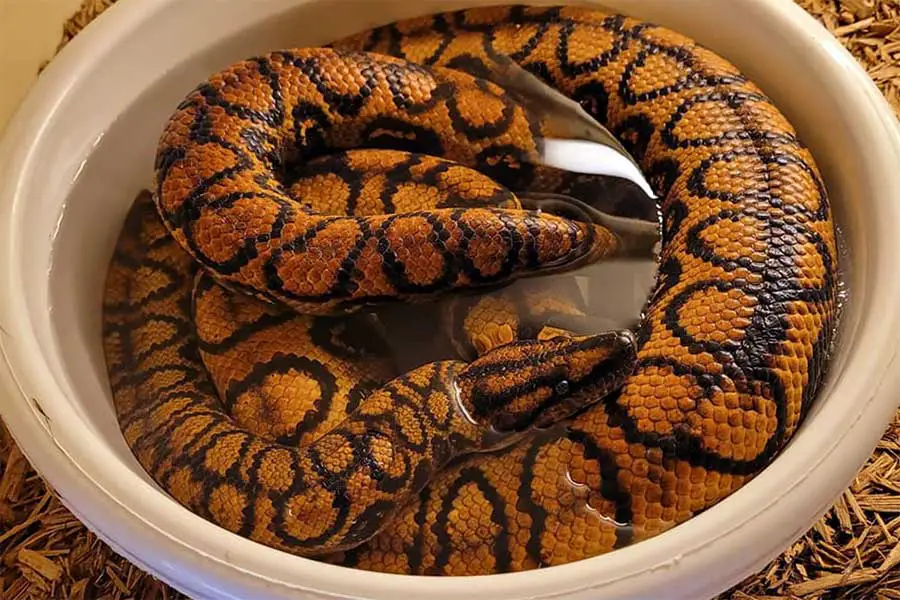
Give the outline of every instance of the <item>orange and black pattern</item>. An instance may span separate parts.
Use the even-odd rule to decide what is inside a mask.
[[[347,355],[341,330],[326,317],[310,318],[276,310],[210,285],[203,274],[195,283],[196,265],[167,233],[146,192],[137,199],[129,214],[109,271],[104,314],[104,340],[116,407],[127,443],[154,479],[179,502],[226,529],[283,550],[310,555],[355,547],[370,538],[446,464],[463,454],[493,450],[512,443],[529,428],[557,422],[621,386],[634,362],[634,339],[629,333],[558,337],[548,341],[523,340],[494,349],[470,363],[447,361],[426,364],[362,394],[336,388],[352,368],[373,373],[364,354]],[[316,411],[336,410],[325,403],[339,398],[345,411],[322,433],[303,414],[302,396],[311,382],[320,388],[313,395]],[[294,426],[294,432],[268,430],[277,422]],[[216,319],[218,310],[230,314],[239,325]],[[282,352],[311,347],[313,351],[301,356]],[[274,405],[288,408],[286,415],[267,409]],[[243,346],[243,353],[228,353],[229,346]],[[292,396],[301,400],[295,408],[288,405]],[[192,319],[191,302],[199,309]],[[215,324],[228,326],[212,333]]]
[[[157,205],[171,233],[219,282],[309,314],[330,314],[350,311],[374,302],[428,299],[455,289],[502,285],[518,277],[574,267],[616,251],[615,237],[604,228],[536,211],[472,207],[361,216],[312,213],[283,189],[295,165],[317,154],[361,147],[389,148],[436,155],[470,167],[479,167],[506,187],[517,184],[519,165],[538,162],[540,124],[493,84],[458,71],[432,71],[384,56],[319,48],[283,51],[240,63],[202,84],[184,100],[162,134],[157,159]]]
[[[495,7],[428,16],[375,29],[322,49],[282,52],[245,62],[212,78],[182,104],[161,140],[156,198],[162,222],[145,207],[120,240],[107,287],[106,344],[114,393],[126,438],[146,470],[182,503],[225,528],[288,551],[368,570],[429,575],[470,575],[535,569],[595,556],[656,535],[715,505],[763,469],[791,437],[819,388],[836,322],[837,252],[829,202],[812,157],[771,101],[730,64],[681,35],[640,21],[579,8]],[[321,437],[292,446],[265,441],[229,417],[203,368],[190,319],[194,269],[200,268],[228,289],[314,315],[341,311],[373,301],[413,300],[567,268],[614,254],[615,239],[602,228],[509,207],[498,187],[483,207],[435,207],[390,215],[345,208],[373,202],[366,189],[397,189],[416,178],[430,188],[437,178],[422,171],[393,181],[386,168],[361,179],[315,171],[315,154],[364,147],[433,155],[480,171],[513,193],[548,187],[544,172],[532,165],[542,128],[495,86],[478,79],[499,55],[510,58],[581,105],[616,135],[637,159],[661,198],[663,240],[658,279],[636,334],[637,357],[629,356],[627,336],[543,336],[501,344],[471,362],[432,363],[366,391],[348,418]],[[524,335],[513,312],[470,301],[474,324],[506,318],[499,337],[468,338],[460,347],[476,355],[497,340]],[[346,213],[327,216],[303,197],[331,185],[330,199]],[[458,436],[460,449],[489,449],[446,462],[446,437]],[[449,318],[466,328],[466,311]],[[533,421],[543,429],[517,432]],[[354,157],[340,157],[352,172]],[[272,356],[248,357],[266,365]],[[230,334],[204,335],[207,342]]]

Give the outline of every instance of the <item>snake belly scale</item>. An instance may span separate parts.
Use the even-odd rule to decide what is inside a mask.
[[[534,569],[591,557],[652,537],[711,507],[759,473],[790,440],[820,386],[837,318],[837,251],[829,200],[811,155],[766,95],[729,63],[680,34],[637,20],[582,7],[486,7],[428,16],[379,27],[320,48],[280,51],[235,64],[200,84],[177,108],[160,139],[154,191],[133,206],[109,270],[104,307],[104,340],[114,398],[126,440],[147,472],[180,503],[224,528],[285,551],[368,570],[425,575],[472,575]],[[463,342],[475,356],[429,363],[399,375],[369,335],[369,304],[430,301],[457,290],[492,290],[522,278],[568,271],[617,253],[617,234],[600,225],[528,209],[516,196],[521,191],[566,192],[557,172],[539,166],[544,124],[491,80],[492,64],[508,58],[581,106],[615,135],[635,158],[660,197],[662,240],[658,276],[638,331],[577,335],[554,329],[496,344],[476,330]],[[310,400],[300,408],[286,400],[286,391],[306,390]]]

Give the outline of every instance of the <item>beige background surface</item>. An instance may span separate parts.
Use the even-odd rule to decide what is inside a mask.
[[[80,0],[0,0],[0,129],[1,131],[35,79],[40,64],[51,57],[62,33],[62,24],[79,6]]]

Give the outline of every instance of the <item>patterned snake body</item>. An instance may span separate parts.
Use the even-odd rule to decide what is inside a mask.
[[[176,110],[160,141],[154,202],[145,196],[133,207],[110,268],[104,308],[105,342],[113,392],[126,440],[144,467],[177,501],[221,526],[276,548],[364,569],[411,574],[483,574],[539,568],[594,556],[658,534],[719,502],[765,467],[792,436],[820,385],[836,319],[837,255],[829,203],[812,157],[768,98],[730,64],[681,35],[637,20],[580,8],[493,7],[423,17],[374,29],[324,48],[276,52],[231,66],[194,90]],[[576,334],[550,326],[525,334],[516,319],[531,308],[501,290],[515,279],[567,271],[619,253],[628,240],[601,224],[528,209],[529,193],[565,193],[567,182],[540,164],[543,138],[554,136],[551,125],[490,78],[508,58],[576,102],[623,141],[661,197],[662,235],[659,276],[634,340],[626,333]],[[462,360],[438,361],[398,375],[377,338],[367,305],[430,300],[453,291],[497,290],[490,300],[467,298],[454,306]]]

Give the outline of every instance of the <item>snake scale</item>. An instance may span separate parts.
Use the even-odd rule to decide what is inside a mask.
[[[144,468],[176,501],[226,529],[284,551],[368,570],[425,575],[471,575],[541,568],[594,556],[658,535],[719,502],[764,468],[792,436],[820,386],[837,317],[837,251],[829,201],[811,155],[766,95],[729,63],[680,34],[632,18],[583,8],[514,6],[472,9],[417,18],[372,29],[324,47],[280,51],[236,63],[197,87],[180,104],[160,137],[154,190],[133,204],[106,278],[104,340],[114,398],[125,439]],[[509,59],[580,105],[624,143],[658,193],[663,234],[657,279],[637,330],[582,335],[550,327],[524,335],[513,322],[524,305],[502,290],[514,280],[570,271],[617,254],[624,238],[601,224],[533,208],[528,192],[558,192],[566,186],[556,171],[538,164],[546,124],[489,78],[494,65]],[[489,301],[464,294],[455,314],[469,357],[430,362],[399,374],[380,341],[385,336],[367,306],[411,302],[423,306],[454,291],[501,291]]]

